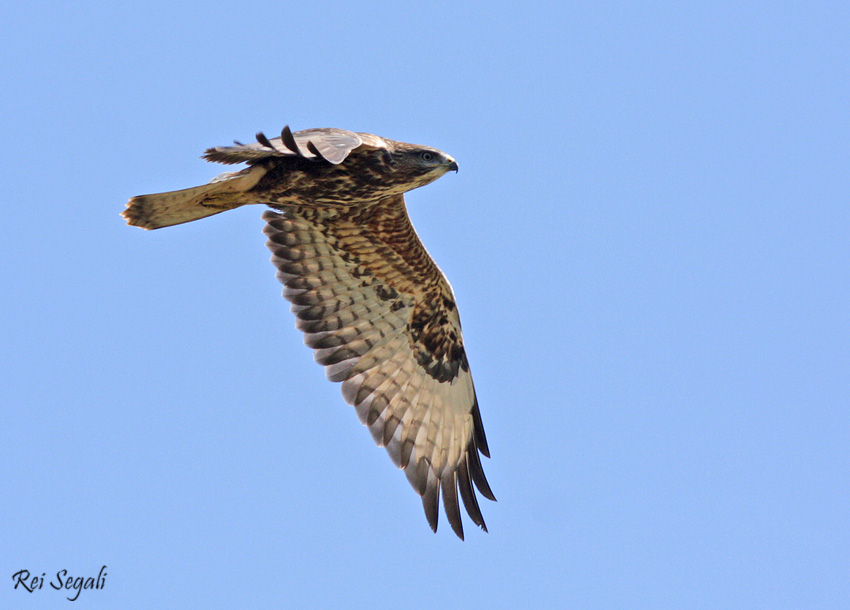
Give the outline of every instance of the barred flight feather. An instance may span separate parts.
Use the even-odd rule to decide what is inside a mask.
[[[368,427],[375,443],[386,448],[394,464],[404,470],[411,485],[421,497],[428,522],[436,530],[440,494],[449,523],[457,535],[463,538],[458,496],[473,522],[487,531],[471,484],[487,497],[495,500],[476,456],[481,447],[486,448],[468,365],[455,362],[449,380],[430,373],[420,362],[423,346],[417,344],[412,331],[415,309],[427,301],[434,308],[419,331],[435,335],[434,346],[448,342],[462,354],[462,346],[453,344],[435,325],[447,323],[455,343],[461,335],[450,287],[429,257],[416,259],[418,273],[436,272],[425,294],[411,289],[411,270],[391,239],[374,228],[393,225],[409,239],[413,234],[405,211],[402,224],[397,213],[404,200],[399,196],[396,201],[382,204],[393,208],[369,210],[369,223],[356,225],[338,208],[323,214],[320,208],[286,208],[282,213],[267,211],[263,216],[273,261],[296,319],[296,327],[305,333],[305,344],[314,349],[315,360],[326,367],[329,380],[341,381],[344,401],[354,406],[361,423]],[[452,358],[448,352],[433,357]]]

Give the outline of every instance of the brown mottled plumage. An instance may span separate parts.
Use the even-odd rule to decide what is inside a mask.
[[[440,493],[451,528],[463,539],[458,492],[472,521],[487,531],[472,485],[490,500],[495,500],[484,475],[478,453],[490,457],[463,343],[457,308],[451,287],[416,235],[407,213],[402,193],[433,181],[458,166],[451,157],[435,149],[337,129],[313,129],[292,133],[287,126],[278,139],[258,134],[256,143],[208,149],[203,157],[222,164],[247,163],[249,168],[217,177],[209,184],[180,191],[133,197],[123,213],[129,224],[152,229],[190,221],[248,204],[265,204],[279,211],[265,211],[267,243],[299,328],[331,381],[342,382],[342,392],[379,445],[384,446],[422,499],[429,525],[436,531]]]

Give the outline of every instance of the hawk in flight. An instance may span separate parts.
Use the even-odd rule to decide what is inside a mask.
[[[257,142],[207,149],[202,158],[226,164],[247,163],[247,169],[220,175],[205,185],[172,192],[132,197],[122,214],[130,225],[153,229],[189,222],[248,204],[264,204],[276,211],[263,212],[271,258],[306,344],[315,350],[315,360],[326,367],[327,379],[342,383],[342,393],[379,446],[385,446],[393,462],[402,469],[422,500],[429,525],[436,532],[440,493],[451,529],[463,540],[458,491],[472,522],[487,531],[472,484],[487,498],[495,501],[477,454],[490,457],[466,355],[454,295],[447,279],[426,251],[409,220],[403,194],[459,168],[452,157],[436,149],[334,128],[310,129],[293,133],[285,126],[280,137],[271,139],[258,132]]]

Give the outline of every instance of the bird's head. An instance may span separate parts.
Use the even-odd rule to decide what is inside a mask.
[[[398,142],[388,141],[388,146],[382,153],[387,175],[395,184],[404,187],[404,192],[429,184],[449,171],[458,171],[458,165],[453,157],[435,148]]]

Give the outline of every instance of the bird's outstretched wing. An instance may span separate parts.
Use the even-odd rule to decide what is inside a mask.
[[[436,532],[441,491],[447,517],[455,533],[463,539],[458,492],[472,521],[487,531],[472,484],[487,498],[495,500],[484,475],[478,452],[490,457],[469,368],[463,346],[460,324],[451,288],[416,236],[401,195],[366,207],[288,208],[284,213],[265,212],[267,243],[299,328],[330,380],[341,382],[344,399],[354,406],[362,423],[368,426],[377,445],[385,446],[395,465],[405,470],[408,480],[421,497],[429,524]]]
[[[246,162],[250,164],[272,157],[298,156],[315,161],[326,161],[334,165],[342,163],[351,151],[364,143],[364,139],[359,133],[333,128],[321,128],[304,130],[292,133],[287,125],[283,130],[280,137],[269,139],[262,132],[257,133],[257,143],[243,144],[236,142],[234,146],[214,147],[205,151],[203,158],[209,161],[230,164]]]

